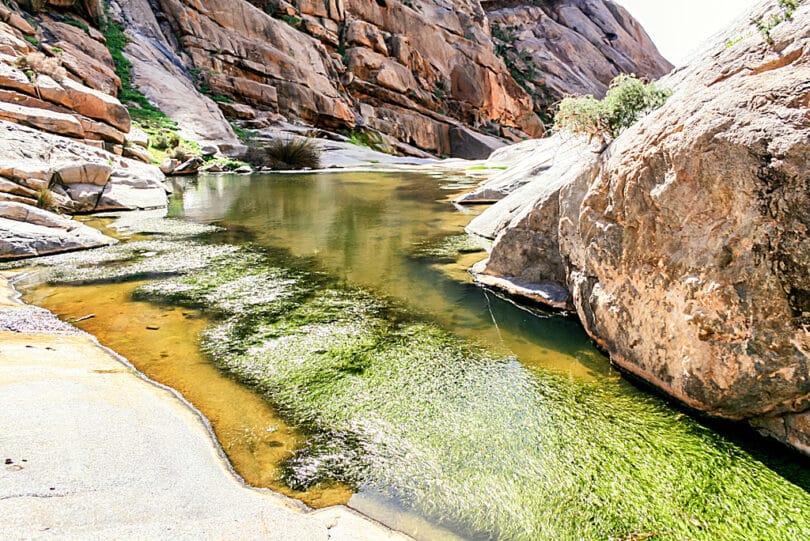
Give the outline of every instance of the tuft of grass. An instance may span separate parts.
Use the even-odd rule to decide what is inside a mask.
[[[64,23],[78,28],[82,30],[89,36],[91,35],[90,29],[88,25],[82,21],[77,20],[73,19],[69,19],[64,21]]]
[[[350,143],[359,146],[364,146],[376,151],[389,154],[393,153],[393,149],[388,144],[380,133],[369,129],[356,129],[347,133],[348,141]]]
[[[24,39],[28,42],[35,47],[39,47],[41,42],[36,38],[32,36],[24,36]]]
[[[565,98],[559,105],[559,109],[555,117],[555,129],[585,134],[603,140],[617,137],[622,131],[633,124],[646,114],[662,106],[671,94],[669,90],[659,88],[653,83],[646,83],[632,75],[620,75],[613,80],[604,100],[598,100],[592,96]]]
[[[284,14],[279,18],[283,21],[294,28],[299,29],[302,23],[302,19],[301,18],[286,14]]]
[[[48,210],[53,210],[55,206],[54,201],[53,193],[48,187],[44,187],[38,191],[36,199],[36,206],[41,209]]]
[[[320,167],[321,150],[312,139],[300,137],[278,138],[266,146],[251,147],[242,159],[254,166],[261,167],[267,167],[277,170],[289,170],[316,169]]]
[[[244,143],[249,144],[251,140],[255,138],[258,133],[256,130],[245,129],[240,126],[235,122],[231,122],[231,126],[238,138]]]

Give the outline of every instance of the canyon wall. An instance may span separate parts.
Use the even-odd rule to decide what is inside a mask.
[[[551,97],[539,103],[527,92],[548,85],[559,95],[586,90],[600,92],[619,71],[654,77],[662,75],[669,67],[635,21],[612,2],[591,2],[576,13],[549,2],[548,11],[582,26],[583,35],[570,28],[561,41],[552,34],[544,44],[557,63],[541,65],[528,79],[506,64],[493,40],[489,14],[503,14],[503,10],[487,11],[479,0],[384,0],[251,0],[193,2],[185,0],[116,0],[132,41],[126,52],[133,60],[134,80],[147,96],[174,118],[191,109],[186,99],[174,99],[152,67],[170,57],[173,65],[186,67],[187,80],[216,100],[227,118],[250,128],[261,128],[278,119],[299,120],[317,127],[346,131],[370,129],[381,134],[387,147],[400,153],[443,155],[473,158],[484,157],[502,141],[516,141],[543,135],[545,127],[535,111],[547,114]],[[545,31],[546,11],[530,11],[519,23],[539,35]],[[562,55],[550,46],[577,49],[583,40],[603,41],[611,45],[602,52],[595,44],[579,55]],[[560,64],[571,63],[571,71],[562,74]],[[587,62],[599,64],[599,69],[583,65]]]

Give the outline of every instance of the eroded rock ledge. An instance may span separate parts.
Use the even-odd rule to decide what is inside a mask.
[[[773,29],[771,46],[745,20],[689,67],[675,73],[660,83],[675,90],[667,104],[622,134],[601,156],[582,142],[558,140],[536,154],[533,176],[520,188],[506,172],[479,191],[493,195],[502,185],[510,194],[469,226],[471,232],[496,239],[484,273],[508,280],[556,283],[568,289],[570,307],[576,310],[589,334],[610,353],[613,362],[700,411],[726,419],[745,420],[806,453],[810,453],[810,197],[810,176],[810,5],[803,4],[790,20]],[[741,38],[729,48],[727,38]]]

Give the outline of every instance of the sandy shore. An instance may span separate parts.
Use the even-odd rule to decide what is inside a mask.
[[[174,392],[148,380],[90,336],[70,327],[45,310],[19,303],[5,276],[0,275],[0,533],[0,538],[170,539],[399,540],[409,539],[342,506],[310,512],[298,502],[272,492],[246,487],[230,468],[201,415]]]

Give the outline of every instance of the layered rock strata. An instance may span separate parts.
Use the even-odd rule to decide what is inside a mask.
[[[0,259],[35,256],[108,244],[115,241],[67,216],[74,213],[166,207],[167,198],[163,175],[157,168],[146,164],[152,160],[146,149],[148,138],[139,130],[133,130],[128,109],[114,96],[122,87],[103,36],[75,13],[68,17],[58,12],[39,14],[35,27],[22,12],[0,5],[0,234]],[[84,8],[88,13],[97,11],[93,2],[85,2]],[[50,6],[71,7],[72,3],[50,2]]]
[[[557,155],[552,166],[523,187],[522,206],[514,208],[504,200],[469,226],[473,232],[496,238],[489,261],[482,273],[505,280],[548,281],[568,289],[569,301],[591,336],[609,352],[614,363],[698,410],[726,419],[746,420],[804,452],[810,452],[810,231],[810,85],[810,5],[802,4],[790,19],[771,30],[771,45],[745,20],[702,55],[702,59],[661,82],[675,91],[666,105],[620,135],[602,155],[586,149],[575,167],[554,171],[569,159]],[[776,6],[768,2],[752,15],[768,17]],[[538,168],[548,161],[547,153],[538,155]]]
[[[190,2],[186,0],[117,0],[131,41],[126,51],[132,61],[134,80],[150,99],[183,125],[188,111],[202,110],[206,125],[221,136],[226,130],[207,100],[204,107],[182,96],[193,93],[190,82],[217,100],[226,116],[251,128],[261,128],[278,119],[297,120],[332,130],[372,130],[382,135],[384,145],[401,153],[445,155],[482,159],[504,142],[543,134],[544,127],[534,112],[535,106],[529,94],[515,80],[509,68],[496,53],[488,17],[479,0],[425,0],[373,2],[348,0],[311,1],[253,0]],[[614,46],[621,51],[632,42],[634,50],[623,53],[628,69],[642,75],[657,76],[664,62],[649,42],[636,43],[629,38]],[[634,65],[637,49],[650,45],[649,64]],[[172,94],[163,82],[170,81],[177,93]],[[621,23],[638,26],[629,19]]]

